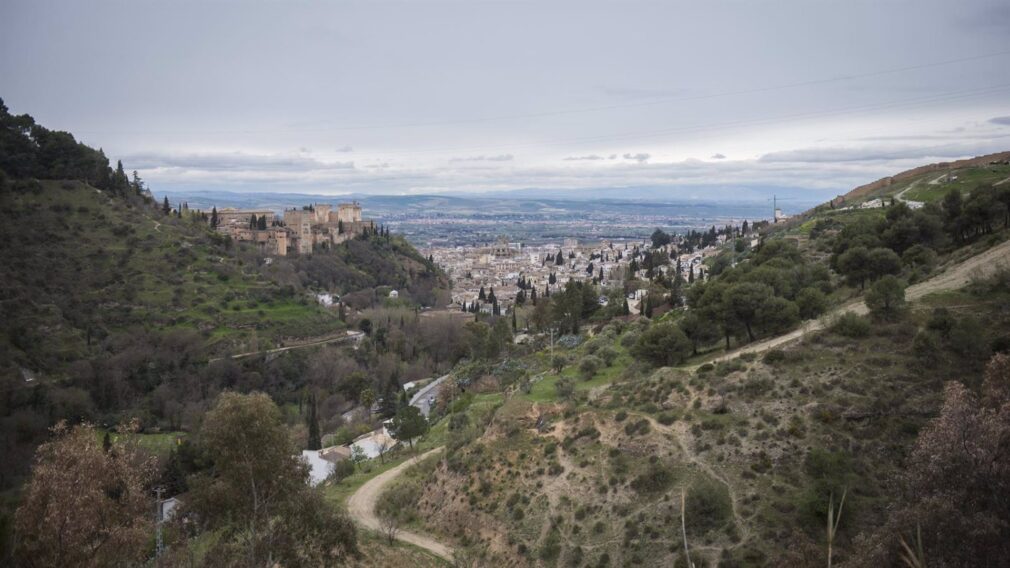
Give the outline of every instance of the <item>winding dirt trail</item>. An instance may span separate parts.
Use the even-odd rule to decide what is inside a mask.
[[[363,332],[357,331],[348,331],[346,335],[341,335],[319,339],[314,339],[303,343],[299,343],[287,346],[224,356],[209,358],[207,363],[211,363],[227,359],[239,359],[251,356],[265,354],[265,355],[280,353],[287,351],[323,345],[331,343],[342,342],[359,339],[363,334]]]
[[[958,289],[966,286],[974,276],[987,276],[993,273],[1001,266],[1010,266],[1010,240],[952,266],[942,273],[927,280],[906,288],[906,300],[911,302],[932,293]],[[838,307],[819,319],[806,322],[799,328],[789,333],[748,345],[710,360],[709,362],[718,362],[733,359],[745,353],[761,353],[799,339],[810,333],[823,329],[826,322],[841,314],[849,312],[861,315],[869,313],[863,299],[857,299]]]
[[[354,493],[347,499],[347,507],[350,517],[361,526],[374,531],[381,531],[380,521],[375,513],[375,508],[378,498],[386,487],[409,467],[428,457],[445,450],[443,446],[414,457],[395,467],[380,474],[366,482]],[[422,548],[450,562],[454,559],[452,548],[429,537],[404,530],[400,530],[396,535],[397,539]]]

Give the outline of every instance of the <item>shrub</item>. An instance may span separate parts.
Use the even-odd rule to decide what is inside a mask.
[[[598,351],[597,355],[602,359],[606,366],[611,366],[614,362],[618,356],[618,352],[612,347],[607,346],[603,348]]]
[[[584,380],[590,380],[603,365],[602,361],[599,357],[592,355],[583,358],[579,364],[579,372]]]
[[[869,336],[871,329],[870,322],[863,317],[851,312],[846,312],[837,318],[831,326],[831,331],[841,336],[852,338],[859,338]]]
[[[632,348],[632,353],[636,356],[658,366],[667,366],[679,364],[693,351],[693,344],[679,327],[671,322],[663,322],[652,326],[639,337],[638,341]]]
[[[624,347],[629,349],[637,343],[640,336],[640,332],[636,331],[628,331],[622,336],[620,340],[620,344]]]
[[[560,378],[555,385],[556,392],[558,397],[563,400],[569,400],[574,394],[575,390],[575,386],[572,380],[568,378]]]
[[[328,478],[330,482],[338,483],[355,472],[355,467],[353,461],[349,459],[344,459],[335,463],[333,469]]]
[[[552,368],[556,373],[560,373],[564,368],[568,361],[563,355],[557,355],[552,358],[551,364]]]
[[[774,349],[769,351],[765,354],[763,358],[763,362],[767,364],[774,364],[782,362],[786,360],[786,355],[784,351],[778,349]]]
[[[628,423],[625,427],[625,431],[627,435],[644,434],[649,432],[651,428],[647,419],[642,419],[637,421]]]
[[[685,501],[685,514],[688,531],[696,535],[700,535],[723,526],[730,519],[731,511],[731,504],[726,487],[720,483],[706,478],[702,480],[695,481],[686,492]]]
[[[874,317],[887,321],[897,320],[903,312],[905,307],[905,283],[894,276],[888,274],[875,282],[865,296],[865,302]]]
[[[652,494],[664,492],[667,489],[676,481],[676,477],[672,471],[666,466],[657,463],[652,465],[644,472],[631,481],[630,487],[639,493]]]
[[[657,421],[661,424],[668,426],[677,420],[677,414],[671,411],[662,413],[657,417]]]
[[[827,308],[827,299],[824,293],[816,288],[809,287],[801,290],[796,298],[796,303],[799,309],[800,317],[804,319],[812,319],[821,315]]]

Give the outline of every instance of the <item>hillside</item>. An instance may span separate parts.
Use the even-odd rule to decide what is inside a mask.
[[[109,428],[125,418],[139,417],[144,431],[178,430],[196,424],[209,399],[223,389],[263,390],[280,399],[298,400],[305,383],[309,357],[302,352],[286,357],[273,369],[258,357],[242,364],[207,364],[224,356],[342,336],[361,310],[390,308],[409,313],[421,305],[437,305],[449,285],[445,276],[399,236],[366,235],[309,256],[269,259],[212,231],[199,211],[166,211],[151,200],[138,176],[128,179],[121,164],[113,170],[102,152],[78,143],[69,133],[46,130],[27,115],[12,116],[0,101],[0,234],[0,262],[6,267],[0,280],[0,433],[6,458],[0,470],[0,490],[18,486],[35,445],[46,437],[48,428],[59,420],[92,421]],[[313,295],[320,290],[342,294],[350,306],[343,312],[321,306]],[[398,369],[368,375],[391,381]],[[386,298],[389,288],[403,292],[393,305]],[[427,373],[428,360],[410,373]],[[380,383],[376,390],[398,387]]]
[[[501,566],[589,566],[686,565],[684,530],[693,562],[699,566],[823,566],[826,559],[825,518],[846,497],[831,558],[842,566],[898,565],[902,538],[911,543],[918,525],[929,565],[986,565],[1006,552],[1006,504],[989,488],[1005,486],[1008,463],[999,450],[1010,424],[998,408],[1009,374],[998,354],[1010,353],[1010,250],[1006,180],[1010,166],[967,164],[920,207],[887,200],[873,209],[822,206],[801,219],[764,230],[752,248],[743,235],[706,260],[709,278],[692,284],[655,278],[648,293],[663,295],[652,318],[616,317],[610,310],[584,305],[582,317],[590,324],[550,347],[546,337],[510,349],[505,362],[470,363],[455,370],[458,388],[441,400],[438,430],[447,452],[407,471],[388,492],[414,511],[403,520],[412,532],[430,535],[443,544]],[[568,287],[521,314],[550,327],[570,309]],[[929,168],[887,190],[907,195],[940,174]],[[980,428],[969,446],[957,445],[958,433]]]
[[[939,412],[945,381],[963,380],[977,387],[984,363],[992,351],[1010,348],[1010,312],[992,307],[1010,305],[1005,272],[960,291],[929,296],[916,303],[907,319],[856,332],[835,326],[774,351],[692,369],[650,368],[629,353],[649,323],[611,324],[577,348],[556,350],[572,363],[558,376],[549,369],[546,353],[533,353],[511,363],[538,379],[526,392],[479,395],[498,400],[493,413],[465,411],[462,420],[450,414],[446,460],[430,460],[402,483],[416,486],[417,527],[455,546],[483,551],[499,566],[614,566],[683,564],[679,497],[686,490],[688,535],[696,564],[732,566],[821,565],[823,522],[829,495],[849,492],[835,560],[854,560],[860,548],[854,541],[872,534],[886,519],[899,494],[902,469],[921,429]],[[614,361],[586,379],[578,368],[578,362],[610,350]],[[499,385],[515,384],[512,376],[497,374]]]

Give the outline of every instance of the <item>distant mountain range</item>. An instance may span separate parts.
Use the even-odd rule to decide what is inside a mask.
[[[165,193],[173,203],[186,201],[190,208],[209,209],[213,206],[278,210],[319,202],[331,203],[355,200],[361,202],[366,215],[379,219],[395,216],[429,214],[468,216],[506,215],[597,214],[612,211],[628,214],[714,217],[771,218],[772,196],[776,196],[782,209],[787,212],[800,212],[833,196],[828,193],[788,188],[707,188],[695,188],[706,193],[704,198],[673,197],[667,188],[642,188],[583,190],[526,190],[473,194],[385,195],[354,194],[332,195],[303,193],[170,190]],[[677,194],[689,193],[678,188]]]

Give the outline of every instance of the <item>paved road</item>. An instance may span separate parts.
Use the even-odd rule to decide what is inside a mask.
[[[378,499],[385,487],[409,467],[419,461],[444,450],[444,446],[429,451],[413,458],[369,480],[350,496],[347,502],[348,513],[353,520],[365,528],[376,531],[381,531],[380,521],[375,514],[375,507]],[[402,530],[396,534],[396,539],[415,545],[451,562],[453,558],[453,549],[429,537]]]
[[[944,272],[930,279],[906,288],[906,300],[913,301],[932,293],[962,288],[968,284],[975,275],[984,276],[992,274],[997,268],[1010,266],[1010,240],[949,268]],[[869,312],[862,298],[852,301],[837,308],[821,319],[806,322],[798,329],[780,336],[754,343],[715,358],[710,362],[718,362],[735,358],[744,353],[760,353],[794,341],[810,333],[824,328],[824,322],[849,311],[861,315]]]
[[[432,405],[437,401],[440,388],[443,382],[449,378],[448,374],[438,378],[419,390],[411,399],[409,404],[418,408],[423,416],[428,417],[430,413]]]
[[[350,331],[344,336],[339,336],[322,339],[294,345],[264,350],[236,354],[224,357],[209,358],[208,362],[212,363],[218,361],[228,358],[233,359],[239,359],[255,355],[279,353],[281,352],[315,346],[358,339],[364,334],[359,331]]]

